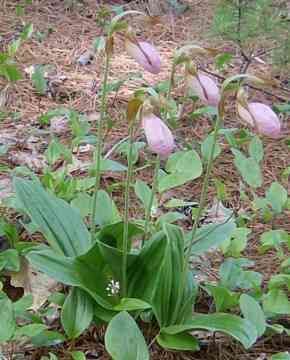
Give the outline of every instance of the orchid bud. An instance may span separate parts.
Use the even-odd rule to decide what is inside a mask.
[[[142,120],[142,124],[148,144],[151,151],[161,156],[161,158],[167,158],[174,149],[174,139],[172,134],[170,130],[162,120],[153,114],[145,115]]]
[[[218,106],[220,99],[220,94],[219,89],[215,81],[208,76],[205,75],[197,72],[195,76],[191,75],[188,75],[187,80],[188,86],[199,98],[204,104],[216,107]]]
[[[250,125],[256,128],[259,133],[263,135],[268,136],[272,138],[279,138],[281,131],[281,126],[279,118],[276,114],[269,106],[262,103],[254,102],[247,104],[247,107],[245,107],[240,103],[238,101],[237,110],[238,114],[240,118]]]
[[[156,49],[152,45],[147,42],[137,42],[135,43],[127,39],[126,38],[125,43],[126,50],[130,56],[136,60],[138,64],[139,64],[146,70],[154,74],[158,74],[161,69],[161,61],[160,56]]]

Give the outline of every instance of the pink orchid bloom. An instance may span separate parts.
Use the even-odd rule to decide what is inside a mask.
[[[125,43],[125,47],[128,54],[137,61],[137,63],[141,65],[144,69],[154,74],[158,74],[161,69],[161,61],[160,56],[157,50],[152,45],[147,42],[138,42],[138,45],[126,39]]]
[[[238,103],[237,110],[239,117],[251,126],[256,128],[259,133],[266,136],[273,138],[278,138],[281,133],[281,126],[280,121],[278,117],[274,111],[269,106],[262,103],[252,102],[253,103],[248,103],[247,108],[243,107],[242,105]]]
[[[188,78],[188,86],[199,98],[205,105],[208,105],[216,107],[218,106],[220,99],[220,92],[218,87],[215,81],[211,78],[201,73],[197,73],[196,76],[189,75]]]
[[[161,158],[167,158],[173,150],[175,145],[174,144],[174,139],[172,134],[170,130],[162,120],[153,114],[149,114],[151,115],[144,116],[142,120],[142,124],[148,144],[151,151],[161,156]]]

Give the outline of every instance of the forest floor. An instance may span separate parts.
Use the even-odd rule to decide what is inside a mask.
[[[1,96],[0,103],[8,115],[0,121],[0,143],[9,145],[9,152],[0,158],[0,200],[12,193],[11,178],[5,167],[11,169],[17,166],[27,166],[40,175],[44,165],[44,152],[52,135],[57,136],[65,143],[70,140],[70,132],[61,122],[52,129],[45,131],[39,122],[40,116],[50,110],[62,107],[72,108],[88,116],[91,122],[93,133],[99,110],[95,105],[95,101],[101,81],[103,65],[101,57],[96,57],[91,64],[83,66],[77,64],[77,59],[92,46],[94,40],[104,33],[102,24],[104,20],[98,13],[99,9],[96,1],[90,0],[85,1],[85,5],[77,4],[72,7],[65,7],[65,1],[41,0],[25,7],[25,13],[18,18],[15,14],[15,6],[17,2],[0,0],[0,45],[16,37],[21,29],[22,21],[34,23],[34,36],[21,46],[16,58],[26,77],[6,89],[4,81],[0,78],[0,89],[5,89],[5,99]],[[127,135],[127,126],[124,116],[127,101],[133,92],[146,81],[152,85],[167,78],[170,71],[170,63],[174,49],[188,43],[195,43],[208,47],[214,47],[222,51],[235,51],[231,44],[226,43],[212,35],[210,27],[216,0],[192,0],[188,11],[180,15],[172,17],[167,15],[159,18],[160,22],[153,26],[146,26],[133,20],[140,38],[152,41],[158,49],[163,60],[162,72],[158,75],[143,74],[143,78],[132,76],[120,90],[110,98],[109,113],[115,123],[105,140],[105,153],[109,150],[113,145]],[[210,338],[198,354],[166,352],[154,344],[151,349],[152,359],[201,359],[205,360],[216,359],[267,359],[269,354],[290,349],[290,337],[277,336],[269,339],[263,338],[251,349],[246,351],[228,338]],[[228,206],[238,211],[243,211],[239,193],[239,177],[233,165],[233,158],[227,143],[222,144],[224,155],[216,160],[213,175],[225,183],[228,193]],[[281,180],[281,173],[289,164],[289,149],[283,140],[266,140],[265,144],[265,157],[263,165],[265,190],[273,180]],[[274,252],[269,252],[262,257],[259,251],[260,234],[273,225],[256,222],[250,224],[252,234],[244,255],[255,262],[255,270],[261,272],[266,280],[278,270],[278,261]],[[66,356],[68,349],[87,351],[87,359],[109,359],[104,349],[102,329],[93,328],[75,342],[58,347],[58,353],[61,359],[70,359]],[[177,139],[190,143],[194,140],[198,143],[212,126],[207,116],[193,121],[186,117],[187,111],[193,112],[192,108],[186,109],[176,132]],[[141,71],[140,67],[126,54],[121,42],[116,41],[110,80],[124,79]],[[50,65],[52,70],[52,95],[40,96],[35,92],[28,74],[29,67],[36,64]],[[173,196],[190,201],[198,201],[201,185],[199,180],[168,194],[169,198]],[[218,267],[223,259],[222,254],[214,253],[206,262],[203,270],[210,279],[218,278]],[[77,176],[83,173],[82,163],[88,163],[92,158],[92,147],[86,146],[76,156],[77,161],[71,172]],[[289,92],[273,92],[273,96],[262,92],[253,92],[255,99],[270,103],[281,102],[281,98],[289,99]],[[233,110],[229,105],[224,127],[242,127]],[[50,350],[39,349],[21,354],[15,359],[39,359]],[[286,211],[281,218],[276,219],[275,226],[290,232],[290,213]],[[104,176],[102,186],[106,187],[123,179],[123,175],[116,173]],[[262,73],[270,70],[266,62],[262,64],[256,63],[249,71],[255,73]],[[240,64],[238,58],[235,65],[222,73],[224,77],[239,72]],[[122,204],[122,193],[117,189],[112,192],[118,204]],[[147,169],[139,173],[140,178],[149,180],[152,172]],[[209,204],[214,200],[215,190],[213,185],[210,189]],[[210,62],[201,65],[214,73],[214,68]],[[136,214],[138,208],[137,204],[131,207],[132,214]],[[138,5],[125,5],[132,9],[138,9]],[[290,186],[286,179],[284,185],[290,192]],[[176,91],[177,96],[183,88],[178,87]]]

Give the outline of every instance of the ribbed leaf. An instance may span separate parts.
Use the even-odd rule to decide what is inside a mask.
[[[164,348],[167,349],[186,351],[186,350],[191,351],[198,351],[199,349],[199,345],[197,340],[194,336],[187,333],[183,333],[177,334],[172,335],[164,333],[162,333],[158,335],[157,340],[158,344]]]
[[[182,295],[180,292],[180,285],[181,285],[184,267],[184,241],[183,234],[180,228],[176,226],[168,224],[165,224],[163,228],[166,236],[167,243],[163,264],[160,268],[160,271],[153,301],[153,309],[159,323],[160,327],[171,325],[184,322],[192,314],[192,304],[194,293],[193,288],[188,286],[189,282],[187,282]],[[193,281],[191,277],[191,283]]]
[[[69,339],[74,339],[78,337],[90,324],[93,318],[94,311],[93,302],[90,296],[82,290],[78,288],[72,288],[63,305],[61,315],[61,322],[66,333]]]
[[[59,253],[72,257],[84,254],[91,246],[91,242],[90,235],[78,212],[63,200],[59,199],[45,191],[38,181],[30,181],[18,178],[14,179],[14,185],[17,197],[20,201],[24,209],[29,215],[34,223],[38,226],[52,248]]]
[[[105,341],[106,349],[111,356],[115,360],[149,360],[149,354],[147,346],[144,338],[134,319],[126,312],[124,311],[115,316],[111,321],[108,326],[105,336]]]
[[[172,335],[189,331],[196,329],[207,330],[213,332],[222,332],[227,334],[231,336],[243,344],[246,349],[251,347],[255,342],[257,338],[257,332],[256,328],[252,324],[252,323],[235,315],[228,314],[224,313],[216,313],[212,314],[198,314],[194,315],[191,321],[186,324],[182,325],[176,325],[172,326],[162,329],[162,332]]]

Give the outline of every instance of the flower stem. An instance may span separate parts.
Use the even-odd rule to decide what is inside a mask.
[[[95,232],[95,226],[96,206],[97,196],[100,185],[101,175],[101,159],[103,140],[102,142],[103,128],[103,124],[106,113],[107,104],[106,100],[107,96],[107,86],[109,69],[110,61],[110,57],[107,53],[106,58],[104,73],[103,85],[102,89],[101,106],[100,117],[97,124],[97,136],[96,159],[96,173],[94,190],[92,207],[91,220],[91,235],[92,240]]]
[[[128,245],[129,215],[130,189],[132,177],[133,169],[133,145],[134,124],[131,124],[129,131],[129,145],[128,162],[128,166],[126,182],[125,189],[125,200],[124,219],[123,238],[122,261],[122,296],[126,298],[127,292],[127,263]]]
[[[220,114],[216,116],[215,126],[213,134],[213,141],[211,146],[210,155],[207,164],[206,171],[203,183],[200,197],[199,206],[194,222],[193,226],[190,240],[189,245],[187,251],[185,255],[184,264],[179,295],[178,300],[178,306],[175,307],[175,313],[173,318],[177,317],[181,302],[183,299],[184,290],[185,290],[189,262],[193,245],[196,239],[196,235],[199,223],[206,204],[208,188],[210,177],[211,172],[214,160],[215,149],[218,137],[218,134],[221,122],[221,118]]]
[[[215,126],[213,134],[213,141],[211,146],[210,155],[208,161],[205,175],[202,187],[200,199],[199,206],[195,219],[193,226],[191,237],[189,245],[188,250],[185,257],[185,267],[188,265],[191,253],[191,250],[194,243],[196,234],[198,227],[199,222],[203,212],[206,205],[208,187],[210,178],[211,171],[213,166],[215,150],[218,137],[218,134],[221,122],[221,118],[218,114],[216,117]]]
[[[174,77],[176,69],[176,65],[174,64],[173,63],[171,70],[169,82],[168,88],[166,96],[167,101],[169,101],[171,93],[174,83]]]
[[[148,207],[146,210],[145,219],[144,232],[143,243],[144,245],[144,241],[147,240],[148,235],[149,231],[149,226],[150,222],[151,212],[154,200],[154,198],[157,192],[158,184],[158,177],[160,166],[160,157],[161,156],[157,155],[155,163],[155,165],[153,177],[152,186]]]

